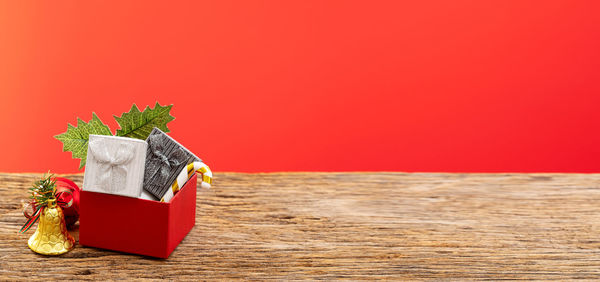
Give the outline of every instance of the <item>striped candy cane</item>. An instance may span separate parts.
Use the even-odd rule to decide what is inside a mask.
[[[187,165],[180,173],[172,185],[171,189],[168,190],[161,200],[161,202],[169,202],[173,197],[185,184],[191,177],[195,172],[200,172],[202,176],[201,181],[201,187],[209,189],[212,183],[212,173],[210,169],[207,165],[202,162],[194,162]]]

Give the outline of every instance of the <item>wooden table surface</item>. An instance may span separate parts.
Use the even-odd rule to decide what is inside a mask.
[[[22,215],[29,185],[42,174],[0,174],[0,279],[60,278],[83,279],[105,279],[160,278],[190,280],[231,279],[435,279],[600,279],[600,174],[473,174],[387,173],[279,173],[259,174],[221,173],[215,175],[215,187],[210,190],[198,189],[196,225],[167,260],[158,259],[80,246],[59,257],[45,257],[32,252],[27,246],[27,240],[34,228],[24,235],[16,234],[26,219]],[[66,175],[78,184],[82,184],[82,175]],[[124,230],[114,230],[115,236],[128,236]],[[76,230],[71,233],[78,239]]]

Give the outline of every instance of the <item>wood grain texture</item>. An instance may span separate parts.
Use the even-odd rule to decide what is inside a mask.
[[[160,278],[190,280],[233,279],[421,279],[600,279],[600,174],[435,174],[377,173],[280,173],[258,174],[216,173],[214,190],[199,189],[196,226],[167,260],[156,259],[79,246],[61,257],[45,257],[29,251],[26,241],[33,230],[24,235],[16,235],[24,220],[21,210],[27,196],[26,189],[40,174],[0,174],[0,277],[4,279],[33,278],[107,279]],[[82,179],[82,175],[68,175],[79,184]],[[126,230],[115,230],[115,236],[127,236]]]

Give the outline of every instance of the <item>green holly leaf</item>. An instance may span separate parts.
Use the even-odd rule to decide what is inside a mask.
[[[162,106],[157,102],[152,110],[148,105],[142,113],[134,103],[129,112],[123,113],[121,117],[115,115],[114,117],[121,128],[116,131],[116,136],[121,136],[145,140],[149,135],[154,127],[157,127],[164,132],[170,132],[166,124],[176,118],[170,115],[170,111],[173,105]]]
[[[89,137],[90,134],[101,135],[113,135],[107,125],[103,124],[94,112],[92,119],[87,123],[79,118],[78,119],[76,128],[69,123],[67,131],[54,137],[63,143],[63,152],[72,151],[72,157],[81,159],[79,169],[81,169],[85,166],[86,162]]]

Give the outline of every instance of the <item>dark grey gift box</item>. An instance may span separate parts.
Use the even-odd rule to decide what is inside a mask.
[[[145,163],[145,169],[143,185],[143,189],[145,190],[160,200],[171,186],[183,168],[188,164],[195,161],[201,161],[200,159],[172,138],[158,128],[154,128],[146,140],[148,144]]]

